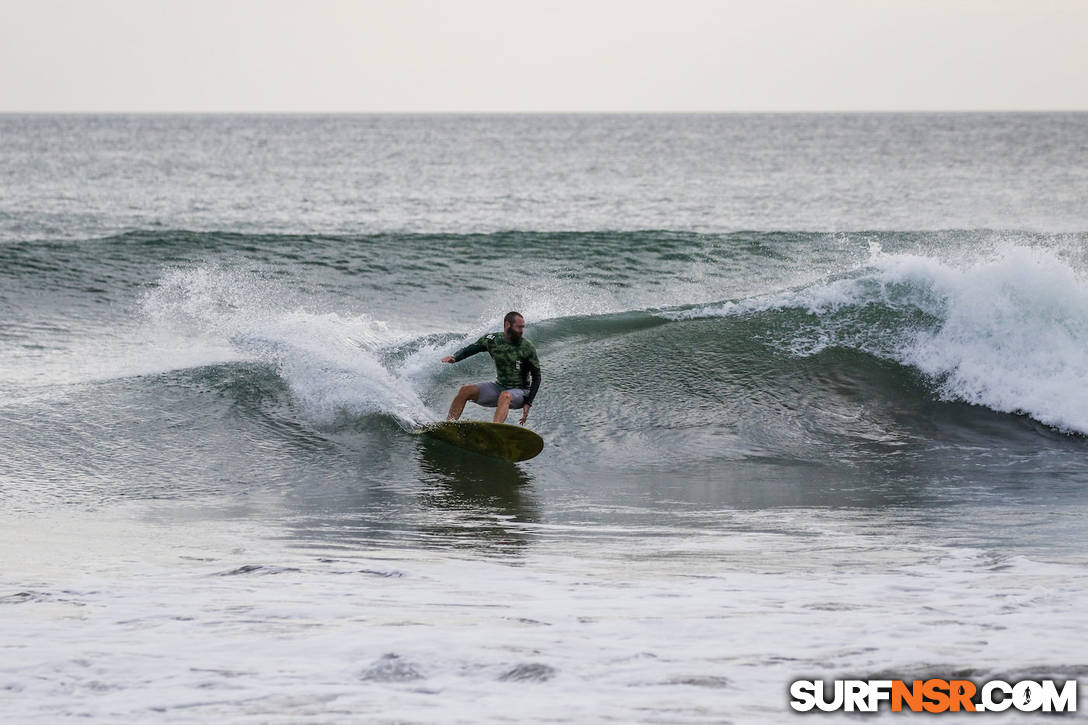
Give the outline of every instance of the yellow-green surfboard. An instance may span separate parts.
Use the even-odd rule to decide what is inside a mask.
[[[542,451],[545,442],[540,436],[531,430],[522,426],[508,424],[479,421],[445,421],[424,426],[415,431],[480,454],[492,456],[515,462],[531,459]]]

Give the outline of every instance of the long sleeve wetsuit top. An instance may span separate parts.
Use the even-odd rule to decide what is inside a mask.
[[[524,401],[526,405],[531,405],[538,391],[541,380],[540,364],[534,345],[524,337],[515,343],[507,342],[502,333],[489,333],[453,354],[454,361],[460,361],[475,354],[486,351],[490,354],[495,364],[497,375],[497,384],[504,388],[513,388],[528,389],[529,392]]]

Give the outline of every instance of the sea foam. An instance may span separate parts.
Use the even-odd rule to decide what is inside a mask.
[[[795,354],[809,355],[834,346],[856,349],[911,366],[928,377],[941,397],[988,407],[996,411],[1026,414],[1039,421],[1066,431],[1088,434],[1088,393],[1082,384],[1088,373],[1088,276],[1059,248],[1003,244],[989,250],[981,257],[955,259],[917,254],[890,254],[873,244],[867,261],[854,270],[804,287],[764,296],[660,313],[672,319],[749,315],[788,309],[802,310],[812,316],[811,325],[790,339],[777,342]],[[864,325],[863,311],[877,307],[901,321],[892,332]]]
[[[253,273],[203,266],[167,272],[144,298],[143,307],[148,319],[173,330],[181,342],[187,339],[222,338],[247,358],[274,364],[307,416],[319,423],[333,423],[339,415],[388,414],[408,427],[433,417],[413,386],[381,362],[383,350],[413,338],[390,329],[389,325],[362,312],[351,314],[311,311],[296,302],[273,281]]]

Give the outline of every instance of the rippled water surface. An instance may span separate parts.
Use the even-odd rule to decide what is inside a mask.
[[[973,679],[1082,676],[1088,411],[1087,167],[1086,114],[783,116],[277,117],[0,116],[0,609],[0,699],[18,721],[427,722],[531,721],[768,722],[789,717],[787,686],[794,678],[969,673]],[[539,458],[513,466],[410,434],[419,425],[442,417],[457,386],[494,376],[484,355],[450,366],[439,359],[499,325],[506,310],[521,310],[542,361],[543,385],[528,422],[547,442]]]

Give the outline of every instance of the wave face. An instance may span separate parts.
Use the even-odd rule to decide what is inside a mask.
[[[308,446],[317,439],[351,447],[442,417],[458,384],[492,378],[489,362],[480,356],[451,367],[439,359],[498,325],[507,309],[521,310],[545,362],[545,383],[532,420],[554,445],[552,462],[579,467],[584,461],[635,477],[680,467],[698,477],[727,464],[761,477],[768,468],[837,466],[851,476],[898,480],[888,461],[911,461],[911,477],[975,466],[975,450],[1001,451],[993,466],[1012,465],[1045,440],[1059,468],[1088,426],[1082,381],[1088,366],[1088,303],[1083,236],[974,231],[835,234],[627,232],[326,236],[140,231],[83,243],[29,242],[0,246],[12,321],[5,333],[3,386],[11,405],[55,406],[75,389],[107,391],[110,406],[180,388],[192,391],[184,416],[229,415],[256,427],[261,446]],[[485,418],[489,412],[470,406],[469,414]]]
[[[1088,433],[1084,391],[1077,383],[1088,371],[1088,282],[1075,256],[1062,249],[1005,244],[976,257],[951,260],[916,254],[889,254],[873,243],[869,263],[839,279],[820,282],[778,294],[669,312],[669,319],[762,315],[768,326],[790,311],[804,313],[791,319],[789,333],[778,338],[775,345],[792,354],[813,355],[832,347],[856,350],[912,368],[923,375],[944,399],[966,402],[1003,412],[1024,414],[1063,430]]]

